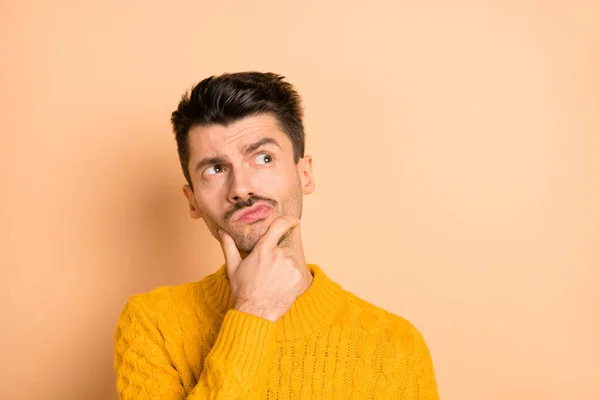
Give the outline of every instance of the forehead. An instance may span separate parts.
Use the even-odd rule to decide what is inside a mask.
[[[284,151],[292,151],[292,145],[290,140],[283,130],[275,117],[270,114],[260,114],[241,119],[226,126],[217,124],[205,126],[197,126],[190,129],[188,137],[188,144],[190,152],[190,161],[203,157],[223,155],[234,156],[241,153],[245,146],[265,137],[270,137],[276,139]]]

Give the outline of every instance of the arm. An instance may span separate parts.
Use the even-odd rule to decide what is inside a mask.
[[[237,299],[235,307],[227,312],[213,347],[207,355],[202,373],[195,388],[184,387],[166,351],[163,336],[140,302],[133,299],[127,304],[120,318],[115,338],[115,368],[120,399],[168,399],[172,400],[225,399],[248,399],[257,398],[257,391],[266,378],[268,364],[274,352],[276,332],[276,322],[290,307],[299,294],[303,292],[309,284],[299,265],[303,265],[306,270],[300,236],[298,218],[283,215],[271,223],[268,230],[254,247],[253,251],[243,260],[232,237],[224,231],[219,231],[233,296]],[[280,239],[290,232],[287,240],[279,246]]]
[[[115,337],[115,356],[114,365],[117,378],[117,391],[121,400],[136,399],[187,400],[212,399],[244,399],[257,397],[256,393],[259,383],[266,379],[266,370],[275,342],[275,323],[237,310],[228,310],[214,345],[206,358],[203,371],[196,386],[188,394],[165,349],[164,338],[138,301],[130,299],[120,316]]]
[[[412,334],[413,347],[411,360],[408,365],[410,366],[406,373],[401,373],[404,379],[404,385],[401,385],[401,394],[400,399],[405,400],[439,400],[439,396],[431,356],[428,348],[421,334],[415,328]],[[402,366],[406,368],[406,364]]]

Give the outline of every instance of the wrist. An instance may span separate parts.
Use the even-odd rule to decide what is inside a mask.
[[[239,302],[241,303],[236,303],[233,309],[239,311],[256,316],[261,318],[266,319],[272,322],[276,322],[278,319],[271,310],[270,308],[248,302]]]

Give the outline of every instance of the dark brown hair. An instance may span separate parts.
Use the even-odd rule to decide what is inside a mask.
[[[190,90],[185,92],[176,110],[171,114],[171,121],[175,135],[181,165],[185,177],[189,185],[193,188],[188,167],[189,160],[188,133],[191,128],[197,126],[206,126],[214,124],[227,125],[249,116],[267,113],[274,115],[284,131],[291,140],[294,151],[294,162],[298,162],[299,158],[304,156],[305,140],[305,134],[302,120],[303,114],[300,97],[292,85],[284,81],[284,77],[273,73],[247,72],[221,74],[220,76],[212,76],[203,80]]]

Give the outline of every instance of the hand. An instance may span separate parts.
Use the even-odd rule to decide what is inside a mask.
[[[227,266],[227,271],[233,296],[235,300],[234,309],[276,322],[289,310],[295,300],[310,284],[312,276],[306,267],[302,247],[299,222],[297,218],[289,216],[282,216],[273,221],[267,231],[257,243],[251,253],[243,261],[232,237],[224,231],[220,230],[221,243]]]

